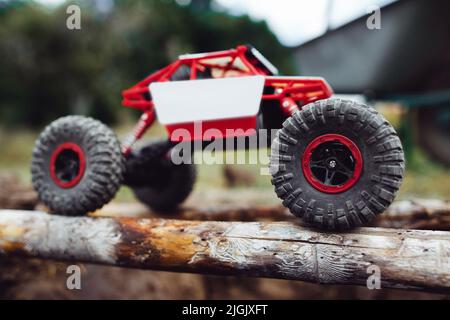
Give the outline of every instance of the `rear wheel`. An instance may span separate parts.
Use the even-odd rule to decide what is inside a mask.
[[[52,212],[64,215],[81,215],[87,212],[95,211],[111,200],[120,187],[124,168],[124,160],[120,149],[120,145],[114,133],[102,123],[93,119],[80,116],[67,116],[59,119],[47,126],[36,142],[33,152],[31,169],[33,185],[41,201],[49,207]]]
[[[349,101],[335,100],[330,99],[316,102],[308,105],[285,121],[272,146],[271,169],[272,179],[277,195],[283,200],[283,204],[294,214],[320,228],[334,230],[342,230],[363,225],[369,222],[378,214],[384,211],[393,201],[402,181],[404,170],[404,157],[401,143],[394,129],[379,113],[372,108]]]
[[[127,161],[127,170],[125,183],[131,187],[137,199],[148,206],[152,209],[161,212],[169,212],[173,211],[188,197],[192,190],[196,179],[196,170],[194,164],[184,164],[175,165],[170,159],[169,153],[173,146],[173,143],[169,141],[158,141],[150,144],[137,151],[132,153]]]

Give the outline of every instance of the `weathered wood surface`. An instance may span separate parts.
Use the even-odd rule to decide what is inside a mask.
[[[348,233],[335,234],[323,233],[289,222],[207,222],[138,218],[101,218],[81,217],[73,218],[49,215],[45,213],[24,211],[0,210],[0,255],[18,255],[74,261],[80,261],[146,269],[245,276],[269,277],[321,283],[365,285],[368,277],[367,268],[373,264],[381,269],[381,286],[387,288],[397,288],[450,293],[450,232],[370,228],[361,228]]]

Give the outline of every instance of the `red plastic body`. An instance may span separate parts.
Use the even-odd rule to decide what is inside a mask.
[[[134,138],[123,146],[124,153],[128,153],[134,142],[140,138],[145,131],[155,121],[154,107],[149,86],[152,82],[160,82],[171,81],[171,77],[183,66],[189,67],[190,73],[189,80],[198,80],[198,74],[206,69],[217,71],[211,78],[221,78],[259,75],[265,77],[265,92],[262,96],[262,101],[277,101],[279,107],[287,118],[304,105],[319,100],[329,98],[334,92],[324,79],[315,77],[294,77],[272,76],[269,71],[256,61],[251,59],[246,53],[251,48],[242,45],[230,50],[182,56],[177,60],[166,67],[155,72],[122,93],[124,106],[135,108],[140,110],[146,114],[146,119],[140,121],[135,130]],[[215,127],[220,132],[216,138],[226,138],[226,128],[235,128],[241,124],[241,129],[245,130],[251,127],[255,128],[256,118],[232,119],[206,122],[202,122],[203,129]],[[168,125],[166,128],[172,141],[182,141],[172,137],[173,130],[181,127],[191,131],[191,140],[206,139],[202,135],[194,132],[194,123],[174,125]],[[226,64],[216,61],[228,59]]]

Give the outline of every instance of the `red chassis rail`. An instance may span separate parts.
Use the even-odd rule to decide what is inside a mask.
[[[292,77],[272,76],[270,71],[248,54],[250,47],[242,45],[230,50],[180,56],[178,60],[150,75],[132,87],[122,92],[123,99],[122,104],[142,111],[143,115],[134,130],[132,139],[123,145],[123,153],[128,154],[131,150],[132,146],[154,122],[156,117],[149,87],[152,82],[160,82],[171,81],[171,77],[183,66],[189,68],[189,80],[197,80],[199,73],[207,69],[216,71],[211,78],[220,78],[259,75],[265,76],[265,88],[262,101],[274,100],[279,101],[279,105],[287,117],[291,115],[302,106],[312,102],[330,97],[334,92],[324,79],[316,77]]]

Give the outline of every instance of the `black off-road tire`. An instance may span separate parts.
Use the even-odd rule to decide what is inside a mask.
[[[169,141],[158,141],[151,143],[137,151],[133,152],[127,160],[126,169],[125,183],[131,187],[137,199],[154,210],[162,213],[169,212],[173,212],[189,195],[193,189],[196,179],[196,168],[194,164],[183,164],[175,165],[170,159],[168,154],[174,145]]]
[[[405,168],[403,151],[401,143],[394,129],[377,111],[370,107],[350,101],[329,99],[319,101],[306,106],[285,121],[272,146],[271,167],[272,183],[279,198],[283,200],[283,205],[289,208],[290,212],[318,228],[332,230],[344,230],[367,224],[392,203],[401,184]],[[316,188],[306,179],[302,166],[303,157],[307,146],[319,137],[330,134],[343,136],[351,140],[360,151],[363,160],[361,173],[358,180],[347,190],[332,194],[321,191]]]
[[[33,152],[31,168],[32,180],[33,185],[38,194],[39,198],[53,213],[72,216],[80,215],[97,210],[112,199],[120,187],[122,182],[125,163],[117,137],[109,128],[97,120],[81,116],[68,116],[56,120],[46,127],[36,142]],[[78,147],[82,153],[86,169],[81,173],[79,182],[70,187],[61,187],[61,180],[56,179],[52,170],[56,170],[52,159],[59,148],[69,143]],[[67,162],[67,158],[62,158],[61,167]]]

